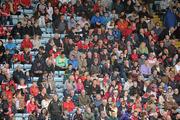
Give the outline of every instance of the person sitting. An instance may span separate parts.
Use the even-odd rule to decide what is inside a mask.
[[[33,45],[30,39],[29,35],[26,34],[22,42],[21,43],[21,49],[24,50],[26,48],[32,49],[33,47]]]
[[[91,25],[94,27],[97,26],[101,26],[99,25],[103,24],[103,18],[101,17],[99,12],[95,12],[97,13],[92,17],[91,21]]]
[[[27,112],[30,113],[32,113],[35,109],[37,112],[38,107],[35,101],[35,98],[33,96],[27,104],[26,107]]]
[[[35,81],[33,81],[32,86],[30,88],[30,94],[35,97],[36,96],[38,95],[39,91],[39,89]]]
[[[32,54],[31,56],[29,48],[25,48],[22,54],[21,55],[21,63],[24,64],[28,64],[32,63]]]
[[[68,60],[65,55],[63,51],[60,56],[59,54],[58,58],[57,56],[56,59],[56,64],[55,69],[58,70],[66,70],[68,66]]]
[[[146,78],[148,78],[151,74],[151,67],[150,69],[147,59],[144,63],[144,65],[143,63],[140,67],[140,73]]]
[[[72,113],[75,108],[75,106],[73,102],[74,101],[72,101],[70,96],[67,96],[66,100],[67,101],[63,102],[63,109],[68,112],[70,113],[71,111]]]

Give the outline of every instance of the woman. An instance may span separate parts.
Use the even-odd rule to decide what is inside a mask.
[[[21,43],[21,49],[24,50],[26,48],[32,49],[33,47],[33,45],[30,39],[30,36],[26,34],[22,42]]]
[[[140,45],[138,50],[139,54],[140,54],[143,55],[141,54],[148,55],[149,52],[145,42],[142,42]]]
[[[17,87],[17,89],[21,90],[22,88],[23,92],[23,93],[27,93],[28,92],[27,89],[27,85],[25,84],[25,80],[26,79],[22,78],[20,79],[20,83]]]
[[[5,3],[3,3],[0,10],[1,18],[1,22],[0,20],[1,24],[5,25],[9,24],[6,22],[10,22],[11,26],[12,24],[12,20],[10,14],[10,9],[8,9],[8,5]]]
[[[35,97],[39,94],[39,89],[35,81],[34,82],[33,80],[32,85],[30,88],[30,94]]]
[[[63,102],[63,109],[69,113],[73,112],[74,108],[75,110],[75,106],[73,102],[74,101],[72,101],[70,96],[67,96],[66,100],[67,101]]]
[[[20,90],[17,90],[16,93],[16,97],[15,95],[16,99],[16,108],[18,113],[24,113],[25,111],[25,94],[22,94],[24,93]]]
[[[76,89],[78,93],[82,93],[81,92],[84,88],[84,86],[81,79],[78,79],[76,83]]]
[[[48,120],[48,112],[46,108],[43,108],[41,111],[41,112],[38,117],[38,120]]]
[[[47,6],[46,10],[48,14],[49,19],[52,20],[53,10],[53,6],[52,8],[51,2],[48,2],[48,8]]]
[[[37,110],[38,108],[37,103],[36,105],[35,98],[33,96],[27,104],[26,107],[27,113],[32,113],[32,112]]]
[[[113,119],[111,120],[117,120],[118,109],[117,108],[115,103],[113,103],[110,105],[110,109],[112,110],[109,111],[110,119],[109,120]]]
[[[50,100],[49,98],[46,94],[44,97],[44,98],[41,103],[42,108],[48,109],[49,103],[51,102],[51,98]]]

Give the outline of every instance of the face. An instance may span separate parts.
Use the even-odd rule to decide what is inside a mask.
[[[71,97],[68,96],[66,101],[69,102],[71,101]]]
[[[179,94],[179,90],[177,89],[175,89],[174,92],[177,96]]]
[[[56,102],[58,100],[58,96],[56,95],[54,95],[53,98]]]

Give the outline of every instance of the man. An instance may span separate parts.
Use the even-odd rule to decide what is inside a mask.
[[[85,94],[85,90],[83,90],[82,89],[81,94],[79,97],[79,102],[80,106],[85,106],[90,104],[90,100],[89,96]]]
[[[65,20],[64,15],[61,15],[60,17],[60,21],[58,18],[54,23],[54,26],[55,32],[62,34],[65,33],[65,32],[67,28],[67,22]]]
[[[63,120],[62,115],[62,107],[60,101],[58,100],[58,96],[57,95],[53,95],[53,98],[48,107],[48,110],[50,114],[51,118],[51,120]]]
[[[56,64],[55,69],[58,70],[66,70],[68,66],[68,60],[65,55],[63,51],[61,54],[62,55],[59,55],[56,59]]]
[[[60,34],[56,33],[55,34],[53,40],[54,43],[58,49],[62,50],[64,46],[63,47],[63,42],[61,38],[60,40]]]
[[[23,33],[21,23],[22,22],[18,22],[17,25],[14,26],[11,32],[11,34],[13,37],[13,38],[17,39],[18,38],[22,38],[22,31]]]
[[[41,46],[39,49],[39,51],[37,55],[35,56],[35,60],[33,61],[31,70],[34,76],[38,76],[37,77],[42,75],[45,69],[44,63],[45,65],[45,60],[44,47]]]
[[[92,17],[91,21],[91,25],[94,27],[97,26],[101,26],[99,25],[103,24],[103,18],[101,17],[99,12],[95,12],[97,13]]]
[[[10,38],[9,37],[8,42],[5,47],[7,49],[9,49],[11,55],[13,55],[15,52],[16,48],[16,44],[14,43],[12,38]]]

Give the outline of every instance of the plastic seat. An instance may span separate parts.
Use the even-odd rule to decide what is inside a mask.
[[[22,39],[15,39],[15,43],[18,44],[19,44],[24,40]]]
[[[56,82],[55,85],[57,89],[64,89],[64,85],[63,82]]]
[[[41,31],[44,33],[46,33],[46,29],[45,28],[41,28]]]
[[[33,10],[29,9],[24,9],[23,13],[26,14],[33,14]]]
[[[56,92],[59,93],[63,93],[64,89],[60,88],[62,89],[56,89]]]
[[[15,116],[15,120],[23,120],[23,114],[21,113],[16,113]]]
[[[29,53],[33,56],[36,56],[37,54],[37,52],[32,51]]]
[[[33,77],[33,79],[32,80],[36,82],[38,81],[39,77]]]
[[[53,33],[53,29],[51,28],[47,28],[46,32],[52,34]]]
[[[11,15],[12,19],[18,19],[18,16],[16,15]]]
[[[19,44],[18,43],[16,47],[18,51],[19,50],[21,49],[21,45]]]
[[[59,71],[61,75],[64,75],[65,73],[65,71]]]
[[[63,98],[63,93],[57,93],[58,95],[58,97]]]
[[[51,38],[53,36],[50,34],[42,34],[42,38]]]
[[[30,83],[28,83],[27,86],[29,88],[33,85]]]
[[[15,19],[12,19],[13,25],[17,24],[19,21],[17,18],[13,18]]]
[[[82,17],[77,16],[76,18],[76,22],[77,21],[81,20]]]
[[[65,34],[61,34],[60,37],[61,39],[65,39],[63,38],[67,35]]]
[[[4,42],[2,43],[5,43],[9,40],[5,39],[0,39]]]
[[[56,82],[63,82],[63,78],[61,77],[55,77],[54,80]]]
[[[39,41],[41,41],[41,44],[45,45],[47,42],[48,44],[49,38],[43,38]]]
[[[24,67],[22,68],[27,69],[31,69],[32,65],[33,64],[24,64]]]
[[[14,64],[13,68],[15,69],[17,66],[21,66],[19,67],[23,68],[23,65],[21,64]]]

